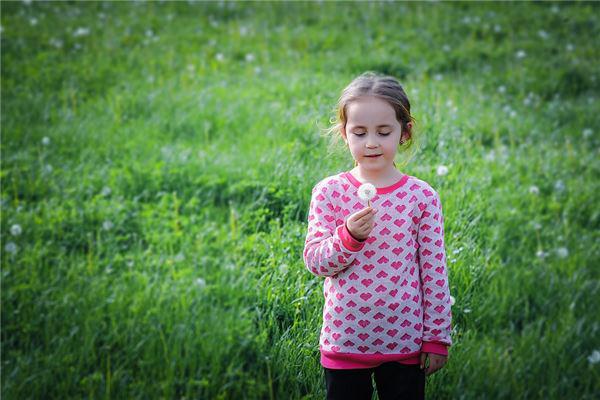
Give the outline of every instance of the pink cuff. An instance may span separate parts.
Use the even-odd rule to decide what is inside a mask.
[[[350,251],[355,252],[361,250],[365,245],[367,241],[360,241],[354,238],[349,232],[344,222],[342,225],[338,226],[337,231],[340,238],[345,248]]]
[[[447,356],[448,352],[447,345],[433,342],[423,342],[421,348],[422,352],[438,354]]]

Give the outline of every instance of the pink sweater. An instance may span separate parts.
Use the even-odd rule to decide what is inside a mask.
[[[323,291],[325,300],[319,346],[322,366],[333,369],[372,368],[390,360],[406,364],[418,364],[420,353],[425,352],[447,355],[451,340],[451,306],[446,264],[442,207],[438,193],[427,183],[413,176],[405,175],[395,184],[377,189],[377,194],[371,201],[372,207],[380,210],[375,216],[375,227],[365,241],[356,240],[348,231],[345,222],[348,216],[367,206],[356,194],[361,183],[348,171],[324,178],[313,187],[308,220],[308,228],[303,256],[306,267],[314,276],[325,277]]]

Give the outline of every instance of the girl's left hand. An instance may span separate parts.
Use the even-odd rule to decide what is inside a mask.
[[[426,376],[430,375],[440,369],[444,366],[447,360],[447,356],[431,353],[421,353],[420,358],[420,363],[421,369],[425,369],[426,361],[427,357],[429,357],[429,366],[425,370]]]

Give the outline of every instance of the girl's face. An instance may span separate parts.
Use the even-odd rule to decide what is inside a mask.
[[[400,140],[402,132],[401,123],[397,121],[393,107],[385,101],[373,96],[363,96],[352,102],[346,108],[347,121],[345,128],[342,128],[342,135],[354,158],[362,168],[369,170],[384,170],[392,166]],[[403,140],[407,139],[406,134]]]

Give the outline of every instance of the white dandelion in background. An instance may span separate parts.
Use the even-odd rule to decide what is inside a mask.
[[[245,36],[247,35],[249,30],[248,29],[246,26],[241,26],[240,25],[239,32],[241,36]]]
[[[484,156],[486,160],[491,162],[495,161],[496,155],[495,156],[495,151],[492,149]]]
[[[447,175],[447,174],[449,170],[447,166],[443,165],[439,165],[436,170],[436,172],[438,176],[442,176]]]
[[[185,255],[181,252],[180,252],[175,256],[174,260],[177,262],[181,262],[185,260]]]
[[[368,202],[368,206],[370,207],[370,200],[374,197],[376,193],[376,189],[374,185],[370,183],[365,183],[361,184],[358,190],[358,194],[359,198]]]
[[[541,259],[544,259],[547,255],[547,253],[540,249],[536,252],[536,256]]]
[[[257,75],[261,73],[262,72],[262,68],[260,66],[256,66],[254,69],[255,74],[257,74]]]
[[[31,26],[36,26],[38,22],[38,19],[34,17],[29,20]]]
[[[470,314],[471,310],[470,308],[465,308],[463,311],[463,312],[468,314],[469,312]]]
[[[555,190],[560,193],[564,191],[565,189],[565,185],[563,181],[561,180],[557,180],[554,186]]]
[[[502,25],[496,24],[494,26],[494,31],[497,33],[501,32],[502,29],[501,26]]]
[[[63,41],[59,39],[55,38],[51,38],[49,41],[49,44],[54,47],[58,49],[62,48],[63,46]]]
[[[564,259],[564,258],[568,257],[569,253],[568,249],[564,247],[561,247],[556,250],[556,253],[559,257]]]
[[[249,53],[245,55],[245,58],[246,62],[252,62],[256,59],[255,58],[254,54],[250,53]]]
[[[13,236],[17,236],[21,235],[22,231],[22,230],[21,226],[17,224],[13,224],[10,229],[10,231]]]
[[[434,77],[435,80],[440,81],[443,79],[443,75],[441,74],[435,74]]]
[[[539,30],[538,32],[538,36],[543,39],[544,39],[544,40],[548,38],[549,36],[548,32],[547,32],[544,30]]]
[[[111,194],[112,190],[108,186],[104,186],[101,192],[101,195],[104,196],[109,196]]]
[[[505,93],[506,91],[506,87],[503,85],[502,85],[498,87],[498,92],[501,93]]]
[[[451,306],[455,304],[455,298],[452,296],[450,296],[450,302]]]
[[[45,164],[47,165],[44,165],[43,170],[44,173],[48,173],[48,174],[52,172],[53,170],[53,169],[52,165],[48,164]]]
[[[76,37],[86,36],[90,34],[90,29],[85,27],[79,27],[73,32],[73,36]]]
[[[582,132],[582,134],[584,138],[588,138],[592,136],[593,132],[592,129],[588,128],[585,128]]]
[[[104,230],[108,231],[112,229],[114,225],[110,220],[105,220],[102,226]]]
[[[284,263],[279,266],[279,272],[282,274],[287,274],[289,268],[287,264]]]
[[[529,187],[529,193],[531,194],[538,195],[539,193],[539,188],[537,186],[533,185]]]
[[[591,355],[587,358],[589,363],[592,364],[596,364],[600,362],[600,351],[598,350],[594,350]]]
[[[221,53],[217,53],[215,56],[216,60],[220,62],[224,61],[224,55]]]
[[[46,146],[50,144],[50,138],[46,136],[45,135],[42,139],[42,144]]]
[[[526,57],[526,52],[524,50],[520,50],[516,52],[515,55],[517,59],[522,59]]]
[[[6,252],[7,252],[14,255],[18,250],[18,246],[13,242],[8,242],[5,246],[4,248]]]
[[[541,225],[539,222],[534,222],[533,224],[533,228],[536,230],[540,230],[542,226]]]
[[[198,287],[202,288],[206,287],[206,283],[205,279],[201,278],[197,278],[195,282]]]
[[[129,260],[130,261],[127,261],[126,265],[128,266],[126,267],[132,268],[134,266],[134,262],[133,260]]]
[[[442,48],[442,50],[446,52],[450,52],[451,50],[451,49],[450,45],[446,44],[444,44]]]
[[[28,6],[31,5],[32,1],[33,0],[22,0],[22,2],[23,4]]]
[[[574,50],[574,45],[570,43],[568,43],[565,48],[566,48],[566,50],[570,52]]]

